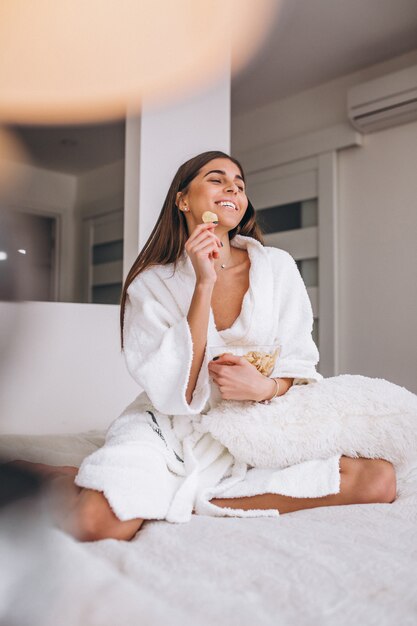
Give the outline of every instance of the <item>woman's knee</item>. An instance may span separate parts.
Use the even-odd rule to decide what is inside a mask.
[[[396,497],[396,476],[394,467],[390,462],[380,459],[374,459],[370,474],[371,492],[371,501],[377,503],[393,503]]]
[[[115,515],[103,493],[85,488],[81,493],[77,504],[73,511],[74,515],[72,522],[72,530],[71,534],[80,541],[95,541],[110,538],[124,540],[128,541],[133,538],[140,528],[144,520],[139,518],[126,521],[122,521]]]
[[[382,459],[374,459],[356,458],[344,462],[345,471],[350,473],[353,486],[358,503],[390,503],[394,501],[396,497],[396,480],[395,469],[391,463]]]

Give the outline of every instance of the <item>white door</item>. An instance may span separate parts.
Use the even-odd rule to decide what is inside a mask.
[[[91,217],[84,221],[84,233],[85,249],[84,253],[85,263],[85,300],[90,303],[103,304],[119,304],[122,290],[123,276],[123,210],[118,210],[107,214]]]

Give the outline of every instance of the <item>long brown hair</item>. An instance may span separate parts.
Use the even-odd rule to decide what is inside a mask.
[[[128,287],[137,276],[148,267],[153,265],[174,263],[174,272],[178,260],[182,257],[185,244],[189,236],[185,216],[178,208],[176,204],[176,197],[178,192],[186,193],[191,182],[198,174],[203,166],[213,159],[220,158],[227,158],[239,167],[243,180],[245,176],[241,164],[235,159],[222,151],[207,151],[188,160],[180,166],[170,186],[161,211],[156,223],[147,241],[134,262],[126,278],[121,297],[120,321],[121,335],[121,346],[123,351],[123,330],[124,314]],[[230,241],[238,234],[251,237],[264,244],[261,231],[256,222],[256,217],[254,208],[249,200],[247,209],[238,226],[228,233]]]

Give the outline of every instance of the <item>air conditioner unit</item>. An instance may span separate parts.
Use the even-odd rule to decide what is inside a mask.
[[[354,127],[362,133],[368,133],[400,124],[417,120],[417,66],[413,66],[385,76],[353,87],[348,92],[348,117]]]

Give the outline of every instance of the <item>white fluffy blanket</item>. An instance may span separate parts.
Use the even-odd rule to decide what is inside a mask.
[[[351,457],[380,458],[388,460],[396,466],[416,462],[417,458],[417,395],[400,386],[383,379],[366,377],[359,375],[340,375],[306,385],[294,386],[284,395],[274,400],[268,405],[230,401],[224,401],[203,416],[197,430],[211,433],[213,437],[225,445],[238,460],[260,468],[276,467],[283,468],[297,463],[340,454]]]

